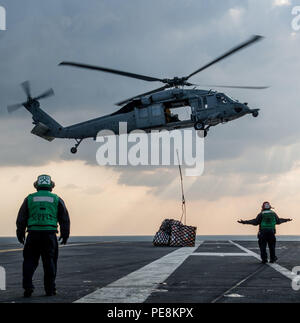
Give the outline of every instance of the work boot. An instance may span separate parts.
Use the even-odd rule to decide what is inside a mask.
[[[31,297],[32,293],[33,293],[33,289],[25,289],[24,294],[24,298],[28,298]]]
[[[269,261],[265,259],[264,259],[260,262],[263,264],[265,264]]]
[[[270,263],[275,263],[278,259],[275,255],[275,258],[270,260]]]
[[[55,296],[57,294],[56,289],[52,289],[54,290],[47,290],[46,292],[46,296]]]

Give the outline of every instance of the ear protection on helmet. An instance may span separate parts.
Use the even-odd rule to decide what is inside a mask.
[[[37,190],[38,186],[38,182],[36,180],[33,185],[35,189],[36,188]],[[51,188],[52,190],[55,186],[55,182],[51,180]]]
[[[50,176],[48,175],[40,175],[36,181],[35,181],[33,185],[36,189],[44,187],[49,188],[52,190],[55,186],[55,182],[52,181]],[[50,184],[49,182],[47,183],[39,183],[40,178],[43,178],[41,177],[46,177],[46,179],[50,179]]]

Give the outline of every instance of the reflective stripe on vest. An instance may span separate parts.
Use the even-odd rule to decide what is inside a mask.
[[[260,226],[261,229],[275,229],[276,223],[276,217],[274,212],[270,210],[264,210],[266,211],[262,211],[262,220]]]
[[[29,215],[28,222],[27,226],[30,231],[34,230],[45,231],[57,231],[57,224],[58,220],[57,218],[59,198],[58,196],[48,191],[41,190],[37,192],[28,196],[28,207]]]

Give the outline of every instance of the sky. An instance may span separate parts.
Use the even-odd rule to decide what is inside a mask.
[[[211,128],[205,143],[205,170],[201,177],[184,177],[185,193],[187,201],[187,224],[197,226],[197,234],[256,234],[257,227],[238,225],[236,220],[255,218],[263,201],[269,200],[280,217],[289,217],[295,220],[278,227],[278,234],[300,234],[300,219],[298,202],[300,198],[300,139],[299,72],[300,32],[292,29],[292,8],[300,4],[300,0],[201,0],[151,0],[91,0],[83,2],[78,0],[26,1],[0,0],[0,5],[6,8],[7,31],[0,31],[0,175],[1,181],[0,224],[0,236],[11,236],[15,234],[15,222],[18,210],[24,198],[35,189],[31,186],[39,174],[48,172],[56,183],[55,192],[63,198],[70,212],[72,235],[153,235],[164,218],[181,219],[181,197],[178,170],[171,167],[119,167],[99,166],[96,161],[96,152],[100,144],[91,140],[83,141],[76,156],[69,153],[74,141],[57,139],[50,143],[29,133],[33,127],[30,113],[24,109],[8,115],[6,105],[25,101],[20,82],[31,80],[33,94],[37,95],[52,86],[56,95],[41,102],[41,107],[61,124],[65,126],[116,111],[114,103],[159,85],[103,73],[58,66],[61,61],[75,61],[104,66],[161,78],[186,75],[255,34],[264,35],[264,40],[194,76],[190,81],[201,84],[268,85],[269,89],[261,91],[227,89],[227,94],[249,104],[250,108],[261,108],[259,117],[246,116],[233,122]]]

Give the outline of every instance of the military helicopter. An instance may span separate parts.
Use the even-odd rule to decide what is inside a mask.
[[[258,117],[259,109],[250,109],[247,103],[241,103],[225,94],[212,90],[196,89],[196,85],[188,82],[190,78],[238,51],[262,39],[262,36],[255,35],[248,40],[231,49],[224,54],[185,77],[164,78],[164,79],[102,67],[72,62],[62,62],[58,65],[64,65],[111,73],[150,82],[161,82],[166,85],[153,90],[130,98],[116,104],[122,108],[117,111],[107,115],[65,127],[61,125],[40,108],[39,100],[55,94],[51,89],[36,97],[32,98],[29,81],[21,84],[27,96],[27,101],[20,104],[8,106],[8,112],[12,112],[23,106],[32,114],[34,127],[31,133],[49,141],[58,138],[64,138],[75,139],[76,143],[71,149],[71,153],[76,153],[79,146],[83,139],[90,138],[96,139],[98,132],[102,130],[110,130],[119,135],[119,122],[127,122],[128,133],[138,128],[150,133],[151,129],[165,129],[169,130],[193,127],[197,130],[202,130],[205,138],[211,126],[228,122],[249,114]],[[190,116],[185,120],[180,120],[178,114],[173,114],[171,110],[190,106]],[[249,89],[265,89],[265,86],[238,86],[218,85],[214,87]],[[194,89],[184,89],[192,85]]]

